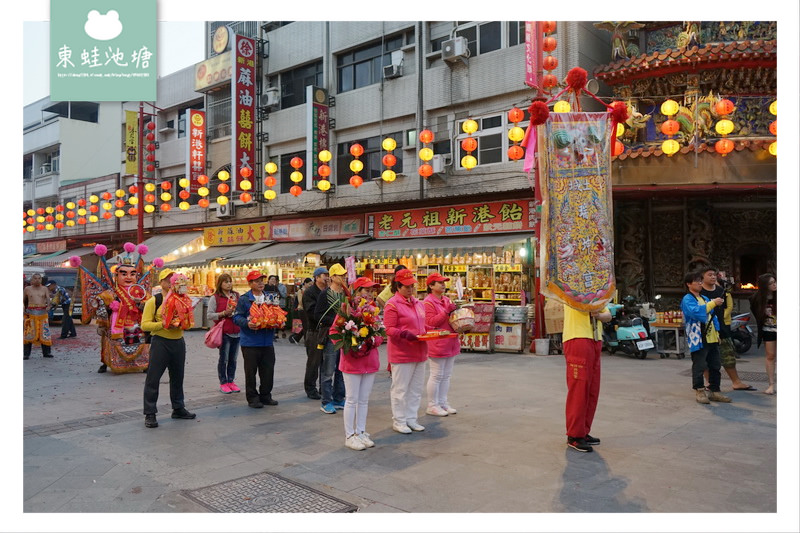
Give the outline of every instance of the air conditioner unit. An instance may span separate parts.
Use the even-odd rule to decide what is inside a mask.
[[[402,65],[398,64],[390,64],[392,65],[387,65],[383,67],[383,75],[384,79],[393,79],[402,76]]]
[[[260,95],[259,104],[260,107],[274,108],[279,106],[280,102],[280,90],[276,87],[271,87],[264,90],[264,93]]]
[[[431,165],[434,173],[440,173],[444,172],[446,166],[450,165],[452,161],[450,155],[442,154],[435,154],[431,161]]]
[[[45,163],[41,165],[40,170],[40,174],[43,174],[51,172],[51,164],[49,163]]]
[[[230,218],[234,216],[234,204],[231,202],[225,203],[227,204],[217,206],[217,212],[216,216],[221,219],[226,218]]]
[[[453,39],[447,40],[442,43],[441,56],[444,61],[452,62],[468,58],[470,53],[469,51],[467,39],[461,36],[458,36]]]

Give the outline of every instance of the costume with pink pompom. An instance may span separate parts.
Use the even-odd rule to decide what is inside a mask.
[[[95,246],[95,254],[100,257],[96,275],[81,265],[80,257],[70,257],[70,265],[80,268],[83,303],[82,323],[87,324],[95,318],[101,340],[101,373],[108,367],[113,373],[140,372],[147,369],[149,362],[149,345],[145,343],[145,337],[141,327],[142,308],[150,293],[150,269],[145,264],[143,256],[148,252],[147,247],[142,244],[125,243],[123,252],[116,256],[117,265],[112,268],[104,258],[108,248],[101,244]],[[159,258],[152,263],[155,268],[163,267],[163,261]]]

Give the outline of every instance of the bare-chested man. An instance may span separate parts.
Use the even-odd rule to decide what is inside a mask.
[[[48,321],[48,309],[50,302],[50,297],[48,289],[42,285],[42,276],[35,272],[31,277],[31,285],[24,288],[23,294],[24,312],[24,359],[29,359],[33,344],[40,344],[42,349],[43,357],[49,358],[53,356],[51,352],[51,339]]]

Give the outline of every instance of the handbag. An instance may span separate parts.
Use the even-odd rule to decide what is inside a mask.
[[[292,333],[299,335],[303,330],[302,320],[296,318],[292,320]]]
[[[223,335],[223,328],[224,320],[221,320],[206,332],[204,341],[206,346],[210,348],[218,348],[222,345]]]

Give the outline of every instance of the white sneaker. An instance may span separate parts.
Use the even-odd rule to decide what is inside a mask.
[[[375,446],[375,444],[371,439],[369,434],[365,432],[363,432],[357,435],[357,436],[361,441],[367,448],[370,448]]]
[[[345,446],[351,449],[360,451],[366,449],[366,445],[354,434],[347,437],[345,442]]]
[[[393,422],[392,427],[393,430],[399,433],[408,434],[412,432],[411,428],[406,424],[405,423]]]
[[[432,406],[428,406],[425,412],[429,415],[440,417],[444,417],[448,415],[448,412],[439,406],[434,405]]]
[[[416,431],[419,432],[424,431],[425,427],[415,422],[408,422],[407,420],[406,424],[412,431]]]
[[[457,414],[457,410],[454,408],[448,405],[442,406],[442,408],[449,414]]]

